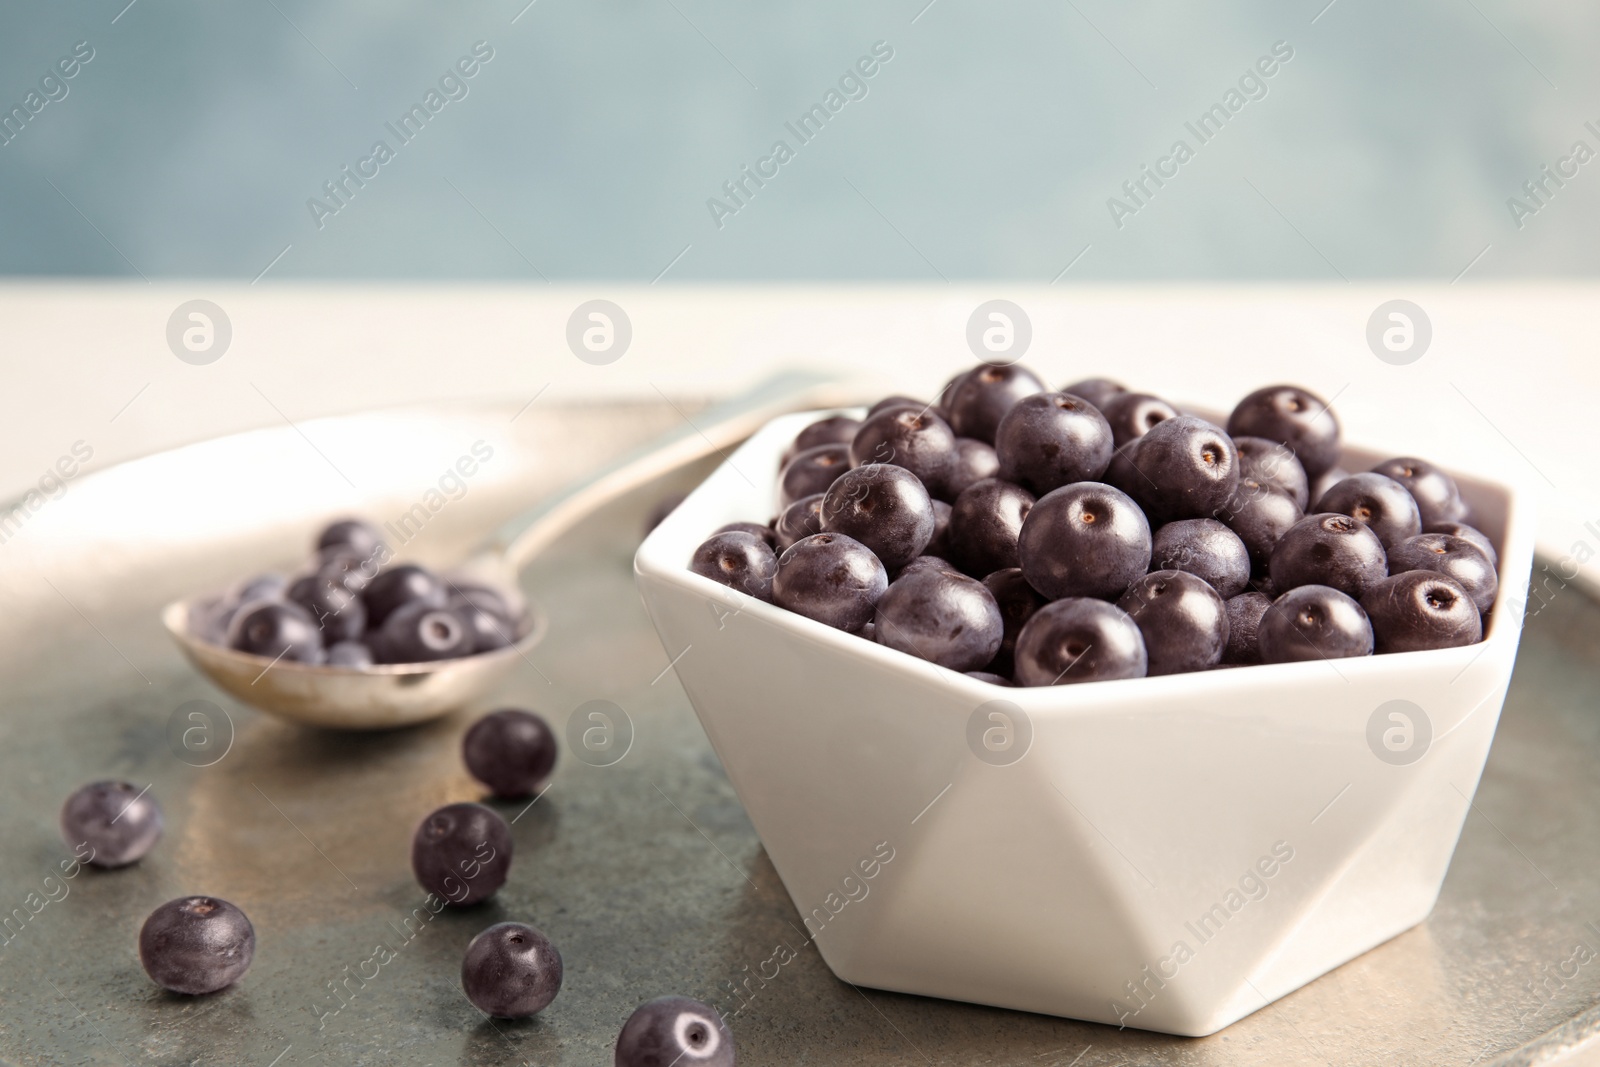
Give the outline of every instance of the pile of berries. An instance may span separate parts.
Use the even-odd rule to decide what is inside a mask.
[[[1224,428],[1108,379],[1089,379],[1052,392],[1026,367],[981,365],[951,378],[933,404],[897,395],[877,402],[859,419],[837,414],[806,426],[785,453],[778,479],[780,512],[767,523],[729,523],[700,545],[689,563],[696,574],[847,632],[1000,685],[1038,686],[1157,675],[1243,665],[1443,648],[1479,642],[1497,591],[1496,549],[1471,525],[1452,476],[1423,460],[1400,456],[1359,474],[1341,470],[1340,424],[1323,399],[1300,387],[1276,384],[1250,393],[1233,410]]]
[[[169,991],[191,995],[211,994],[238,982],[250,968],[256,945],[255,929],[243,910],[221,898],[199,895],[169,900],[149,915],[138,934],[139,958],[151,980]],[[511,828],[497,811],[478,803],[452,803],[436,809],[419,823],[412,838],[411,863],[417,881],[441,907],[467,908],[492,898],[509,876],[512,856]],[[493,924],[476,935],[466,948],[461,967],[461,983],[469,1002],[488,1015],[509,1018],[532,1016],[552,1003],[561,989],[564,967],[561,954],[542,931],[528,924],[508,921]],[[165,824],[156,798],[124,781],[101,781],[84,786],[67,798],[60,816],[61,835],[81,862],[112,869],[137,862],[158,842]],[[680,996],[665,996],[639,1005],[619,1031],[614,1050],[614,1067],[663,1067],[676,1063],[731,1067],[735,1062],[734,1040],[720,1014],[706,1003]],[[468,771],[499,799],[538,797],[554,771],[558,750],[555,735],[542,716],[520,709],[503,709],[484,716],[464,735],[462,753]]]
[[[530,626],[526,611],[516,593],[464,578],[443,576],[416,564],[390,564],[391,553],[374,525],[348,518],[328,525],[317,537],[311,563],[297,575],[264,574],[248,580],[222,595],[201,599],[191,608],[190,631],[208,642],[277,660],[358,669],[378,664],[423,663],[485,653],[511,645],[526,634]]]

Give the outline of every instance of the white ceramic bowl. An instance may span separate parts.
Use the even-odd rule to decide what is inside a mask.
[[[1484,643],[1463,648],[1031,689],[998,688],[833,629],[694,575],[686,566],[695,547],[720,524],[772,515],[779,454],[817,412],[778,417],[748,441],[649,536],[636,554],[636,575],[646,606],[714,748],[821,955],[839,978],[856,984],[1185,1035],[1208,1035],[1425,919],[1434,904],[1487,756],[1515,658],[1532,551],[1532,520],[1511,488],[1457,476],[1475,522],[1498,546],[1501,593]],[[1364,470],[1383,456],[1347,447],[1345,466]]]

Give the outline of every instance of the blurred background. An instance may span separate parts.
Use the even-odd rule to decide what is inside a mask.
[[[1124,5],[1101,0],[980,4],[957,0],[769,5],[709,0],[508,0],[454,4],[77,0],[0,9],[0,107],[25,109],[0,148],[0,274],[122,278],[703,281],[1057,279],[1084,280],[1519,278],[1593,274],[1600,265],[1600,166],[1571,159],[1576,141],[1600,151],[1600,71],[1593,62],[1600,7],[1577,0],[1431,0],[1402,6],[1363,0]],[[794,153],[740,203],[722,187],[769,156],[779,140]],[[1241,105],[1204,144],[1187,127],[1232,90]],[[839,105],[804,143],[787,127],[833,91]],[[406,143],[389,128],[432,90],[439,105]],[[56,65],[80,44],[92,57],[63,79]],[[1147,165],[1177,174],[1127,195]],[[1289,58],[1238,88],[1274,46]],[[362,186],[350,180],[382,139],[393,158],[367,163]],[[877,46],[876,72],[840,85]],[[476,48],[483,59],[470,77],[450,75]],[[1161,165],[1181,139],[1194,158]],[[349,194],[341,205],[323,186],[341,178]]]

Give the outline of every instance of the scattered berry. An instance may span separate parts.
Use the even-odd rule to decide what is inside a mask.
[[[487,928],[473,938],[464,955],[461,974],[463,989],[473,1005],[491,1017],[518,1018],[534,1015],[549,1005],[560,991],[564,972],[561,954],[542,932],[529,925],[513,922],[501,922]]]
[[[736,1061],[734,1039],[718,1012],[707,1004],[683,996],[665,996],[647,1002],[635,1010],[619,1032],[614,1051],[613,1067],[733,1067]]]
[[[532,796],[542,788],[554,769],[558,750],[555,736],[545,719],[533,712],[507,708],[482,716],[463,737],[463,760],[469,772],[499,797],[516,798]]]
[[[255,932],[249,920],[237,906],[216,897],[194,896],[171,900],[158,908],[146,919],[139,934],[139,957],[150,979],[171,992],[193,995],[213,993],[238,981],[250,967],[255,947]]]
[[[68,797],[60,811],[60,827],[63,840],[74,849],[85,843],[92,847],[88,862],[100,867],[113,868],[133,863],[149,852],[163,832],[164,820],[160,807],[148,790],[140,790],[128,782],[107,780],[84,785]]]
[[[492,897],[507,878],[512,856],[512,840],[509,827],[503,818],[491,809],[477,803],[455,803],[438,808],[420,822],[414,834],[411,855],[412,868],[419,884],[452,905],[465,907]]]

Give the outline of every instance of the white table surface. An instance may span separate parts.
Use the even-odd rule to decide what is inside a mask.
[[[974,359],[965,342],[966,320],[980,302],[997,297],[1016,301],[1031,317],[1034,338],[1024,361],[1053,384],[1102,374],[1191,405],[1225,409],[1256,385],[1293,380],[1332,399],[1348,440],[1518,482],[1539,508],[1540,545],[1554,570],[1600,587],[1600,475],[1596,471],[1595,414],[1600,408],[1600,284],[1567,282],[1508,285],[1381,284],[1289,286],[1052,287],[1020,285],[739,287],[301,284],[0,282],[0,498],[21,495],[79,441],[94,452],[85,470],[213,436],[293,421],[314,445],[316,417],[378,407],[480,399],[566,403],[624,397],[713,397],[738,390],[780,367],[802,364],[839,368],[882,390],[928,395],[953,371]],[[566,321],[580,302],[611,299],[630,315],[634,339],[621,359],[604,367],[583,363],[566,347]],[[1434,329],[1429,351],[1407,367],[1384,363],[1366,346],[1366,324],[1377,305],[1397,297],[1423,307]],[[181,362],[167,347],[166,321],[179,304],[197,297],[213,301],[229,315],[233,338],[223,357],[204,367]]]

